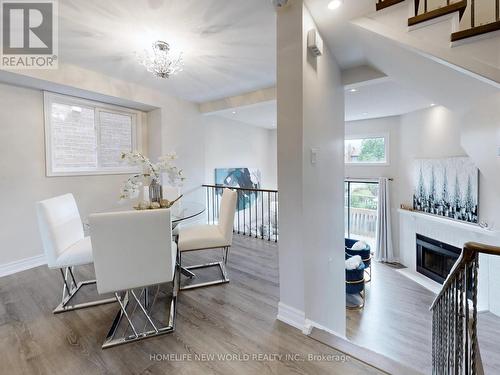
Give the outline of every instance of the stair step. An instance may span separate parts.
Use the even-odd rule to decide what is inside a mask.
[[[483,25],[478,26],[468,29],[456,32],[451,34],[451,41],[453,42],[480,35],[500,30],[500,21],[495,21],[490,23]]]
[[[460,12],[460,18],[462,17],[467,7],[467,0],[462,0],[462,1],[445,6],[416,16],[412,17],[408,19],[408,26],[411,26],[437,18],[452,13],[456,12]]]
[[[378,11],[386,8],[397,4],[406,1],[404,0],[384,0],[376,3],[376,10]]]

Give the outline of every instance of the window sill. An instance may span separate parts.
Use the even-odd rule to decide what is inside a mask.
[[[348,166],[355,166],[368,167],[366,166],[375,167],[386,167],[390,166],[390,163],[388,162],[375,162],[371,163],[367,162],[364,163],[360,162],[359,163],[355,162],[345,162],[345,165]]]

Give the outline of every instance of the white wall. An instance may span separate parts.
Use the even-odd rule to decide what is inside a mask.
[[[500,199],[497,194],[500,187],[500,159],[497,154],[500,143],[500,94],[484,98],[481,104],[460,112],[449,110],[441,106],[426,109],[395,117],[346,123],[346,134],[363,134],[369,131],[389,131],[391,139],[391,165],[386,167],[362,167],[346,166],[346,175],[352,177],[377,177],[382,175],[394,177],[392,196],[393,216],[392,221],[395,229],[393,233],[395,249],[399,254],[399,222],[396,210],[401,203],[411,204],[413,191],[413,161],[417,158],[440,158],[458,156],[470,156],[480,170],[480,188],[479,217],[493,225],[495,230],[500,231]],[[480,294],[486,293],[490,312],[500,314],[500,296],[498,290],[500,279],[497,271],[500,266],[500,257],[482,256],[480,260]],[[491,238],[490,244],[500,246],[500,236],[487,236]]]
[[[35,213],[35,201],[70,192],[74,194],[83,217],[91,213],[110,207],[119,200],[120,185],[127,175],[52,177],[45,177],[44,117],[43,110],[43,95],[42,91],[0,84],[0,208],[0,241],[1,245],[0,265],[41,254],[42,250]]]
[[[343,188],[344,172],[343,153],[344,131],[344,96],[339,67],[326,46],[322,56],[316,59],[309,54],[306,46],[307,32],[316,26],[307,9],[300,0],[291,0],[288,6],[278,11],[277,29],[278,47],[277,83],[278,123],[278,174],[280,218],[279,260],[280,272],[280,301],[278,318],[299,327],[312,325],[322,327],[341,336],[345,336],[345,301],[343,229]],[[311,164],[311,151],[317,149],[317,164]]]
[[[211,184],[215,182],[214,171],[217,168],[228,168],[243,167],[256,168],[260,170],[262,175],[262,188],[267,189],[275,189],[277,186],[277,165],[276,142],[276,130],[267,129],[253,126],[219,116],[203,116],[203,124],[205,136],[205,183]]]
[[[109,98],[110,102],[131,103],[140,107],[158,110],[147,116],[151,132],[144,134],[144,140],[151,144],[151,149],[155,156],[174,150],[180,155],[178,165],[184,169],[188,179],[183,190],[188,193],[184,199],[204,201],[201,186],[204,179],[204,143],[201,120],[197,105],[183,101],[154,90],[108,77],[92,71],[69,65],[61,64],[57,71],[21,71],[14,73],[0,72],[0,80],[19,85],[38,88],[38,90],[0,84],[0,203],[2,208],[0,212],[0,271],[5,264],[37,256],[43,252],[35,216],[35,201],[69,192],[74,193],[83,217],[116,204],[121,183],[127,176],[45,177],[43,103],[42,88],[93,99]]]
[[[488,221],[496,231],[500,231],[500,199],[499,195],[500,183],[500,159],[499,155],[500,145],[500,92],[498,94],[482,98],[481,104],[466,110],[461,119],[461,143],[467,154],[471,157],[482,172],[480,183],[480,204],[479,211],[480,219]],[[486,265],[489,269],[489,310],[500,316],[500,292],[498,287],[500,283],[500,256],[486,256],[487,261],[482,263],[480,258],[480,272]],[[500,246],[500,238],[493,238],[491,245]]]

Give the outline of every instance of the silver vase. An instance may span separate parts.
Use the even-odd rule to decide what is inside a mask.
[[[151,203],[156,202],[160,203],[160,202],[162,198],[162,191],[160,183],[155,179],[154,178],[149,186],[149,195]]]

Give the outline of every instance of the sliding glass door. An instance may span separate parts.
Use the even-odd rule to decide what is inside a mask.
[[[349,180],[345,182],[345,237],[365,241],[375,250],[378,200],[378,183],[370,181],[353,181]]]

